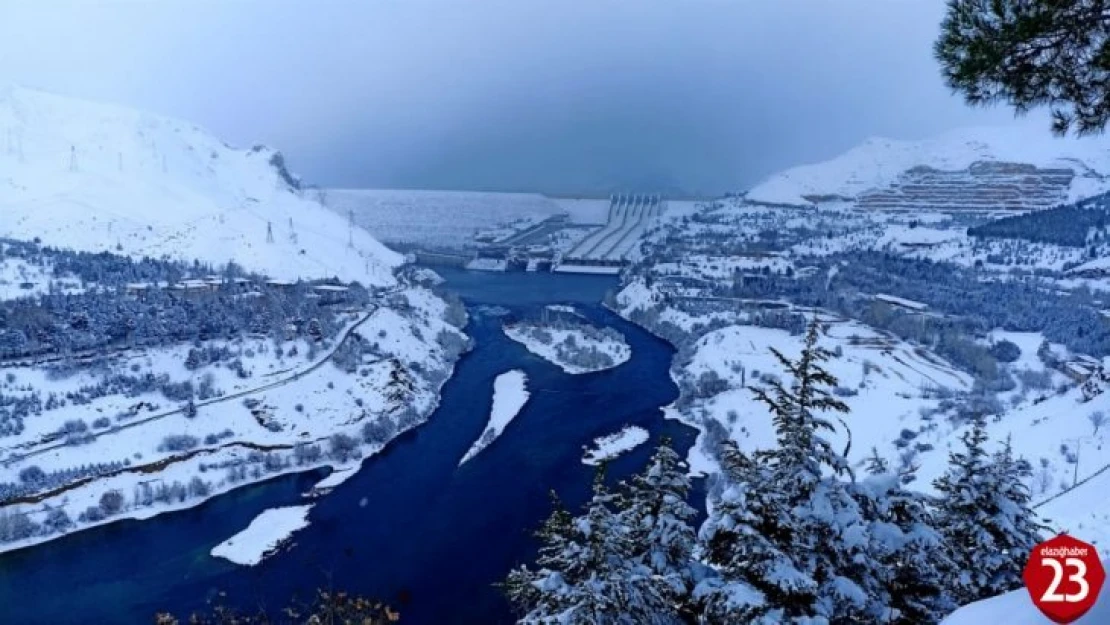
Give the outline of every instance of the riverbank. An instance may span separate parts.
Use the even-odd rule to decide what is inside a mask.
[[[549,492],[554,489],[568,506],[578,507],[588,496],[594,468],[582,464],[582,449],[596,438],[633,424],[649,432],[650,441],[614,459],[607,468],[609,479],[619,480],[642,467],[660,436],[669,436],[682,454],[693,444],[694,430],[664,418],[660,407],[672,402],[678,394],[668,375],[673,348],[597,304],[615,281],[584,276],[443,272],[447,285],[462,296],[473,316],[467,330],[475,347],[457,363],[454,375],[442,386],[440,405],[427,422],[397,437],[326,496],[314,499],[308,526],[295,533],[295,545],[247,568],[208,555],[212,548],[244,529],[264,509],[300,504],[322,474],[288,476],[215,498],[198,507],[144,522],[122,522],[0,557],[0,599],[13,622],[61,625],[93,622],[106,625],[145,622],[158,610],[184,614],[219,596],[236,606],[283,605],[320,587],[337,587],[386,600],[399,609],[404,623],[449,623],[493,625],[513,622],[507,606],[493,586],[512,566],[535,557],[533,531],[550,512]],[[519,316],[537,313],[544,305],[572,303],[592,324],[614,328],[629,342],[634,356],[621,367],[591,374],[568,375],[555,365],[530,357],[524,347],[504,336],[499,316],[475,312],[484,306],[500,306]],[[457,462],[488,424],[495,377],[514,368],[525,372],[532,397],[494,444],[460,467]],[[54,588],[69,588],[65,605],[59,605]]]

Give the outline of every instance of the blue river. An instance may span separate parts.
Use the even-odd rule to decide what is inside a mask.
[[[296,534],[293,546],[253,567],[242,567],[208,556],[212,547],[244,528],[257,514],[268,508],[304,502],[303,495],[326,471],[285,476],[220,495],[197,507],[143,521],[123,521],[0,556],[0,622],[22,624],[150,624],[158,611],[183,616],[217,602],[240,609],[277,611],[294,597],[309,598],[317,588],[333,588],[380,598],[400,611],[402,624],[492,624],[514,622],[509,607],[494,587],[514,565],[532,561],[537,545],[531,533],[550,512],[549,492],[554,489],[569,506],[578,507],[587,497],[594,470],[581,462],[582,448],[594,438],[633,423],[650,431],[651,441],[610,464],[608,476],[613,482],[640,468],[661,436],[669,436],[681,453],[694,443],[695,430],[663,418],[660,407],[674,400],[678,391],[667,375],[674,349],[599,305],[604,293],[617,285],[611,278],[549,274],[502,274],[439,270],[472,311],[469,332],[475,343],[443,388],[441,405],[425,424],[395,439],[379,454],[365,460],[359,473],[316,502],[309,516],[311,525]],[[500,332],[501,318],[481,312],[492,304],[524,316],[552,303],[574,303],[592,322],[619,330],[632,347],[632,359],[613,370],[572,376],[531,354]],[[458,461],[487,424],[494,377],[513,368],[525,371],[532,397],[493,445],[459,468]]]

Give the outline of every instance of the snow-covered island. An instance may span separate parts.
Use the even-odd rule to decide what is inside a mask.
[[[645,443],[649,438],[648,431],[638,426],[629,425],[614,433],[595,438],[592,446],[586,449],[582,459],[583,464],[594,466],[617,457]]]
[[[309,525],[307,516],[313,505],[301,505],[270,509],[266,510],[257,516],[245,529],[213,548],[210,553],[214,557],[222,558],[243,566],[254,566],[273,553],[297,531]]]
[[[508,425],[516,416],[530,397],[530,393],[527,389],[527,376],[521,370],[513,370],[499,375],[494,381],[493,402],[487,427],[459,462],[460,466],[477,455],[496,440]]]
[[[615,367],[627,361],[631,356],[631,349],[620,333],[612,328],[602,328],[578,321],[559,319],[549,322],[531,322],[525,321],[504,325],[504,332],[510,338],[526,347],[530,352],[558,366],[570,374],[581,374],[599,371]]]

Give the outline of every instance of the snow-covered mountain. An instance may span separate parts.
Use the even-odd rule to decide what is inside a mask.
[[[1040,127],[983,127],[954,130],[931,139],[910,141],[881,138],[869,138],[858,146],[828,161],[794,167],[773,175],[747,192],[747,199],[759,203],[794,205],[808,205],[815,198],[855,200],[866,192],[905,188],[904,174],[911,169],[925,167],[951,172],[965,173],[974,163],[998,163],[1031,165],[1044,170],[1070,169],[1075,176],[1063,184],[1059,194],[1059,201],[1075,201],[1110,189],[1110,144],[1099,138],[1056,138]],[[1028,171],[1015,171],[1011,184],[1023,184]]]
[[[381,285],[393,283],[392,270],[402,259],[360,228],[350,229],[346,220],[299,190],[299,181],[286,170],[280,153],[267,148],[235,149],[190,123],[125,108],[62,97],[20,87],[0,87],[0,132],[4,141],[0,156],[0,238],[41,239],[44,244],[89,251],[109,250],[132,255],[204,261],[222,265],[232,259],[243,266],[281,279],[331,277]]]

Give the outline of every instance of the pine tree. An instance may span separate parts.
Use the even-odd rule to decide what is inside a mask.
[[[757,399],[769,406],[779,445],[776,449],[757,451],[750,461],[729,441],[723,454],[726,468],[725,487],[715,503],[713,513],[701,531],[707,561],[721,570],[723,580],[700,584],[696,594],[712,617],[754,622],[775,622],[812,618],[840,622],[880,620],[889,613],[889,602],[868,592],[881,584],[868,551],[867,522],[842,475],[853,476],[845,460],[822,435],[836,430],[821,412],[847,412],[848,408],[828,391],[838,383],[820,364],[832,355],[817,345],[820,327],[814,322],[809,328],[801,356],[794,362],[775,350],[771,351],[793,377],[789,388],[778,382],[771,383],[770,390],[752,389]]]
[[[1102,0],[1069,0],[1065,2],[1045,2],[1037,0],[949,0],[940,38],[933,48],[947,83],[971,104],[978,105],[1006,102],[1020,113],[1047,104],[1053,117],[1052,130],[1061,135],[1073,128],[1080,134],[1098,133],[1110,120],[1110,66],[1104,61],[1110,54],[1110,43],[1105,34],[1110,11]]]
[[[866,470],[869,475],[884,475],[890,472],[889,462],[884,458],[880,456],[876,447],[872,447],[872,455],[867,460]]]
[[[1031,496],[1022,481],[1032,473],[1027,463],[1014,461],[1008,442],[993,458],[988,456],[985,446],[987,435],[983,416],[976,416],[971,429],[962,436],[964,450],[950,454],[949,470],[934,483],[940,495],[938,506],[938,525],[959,572],[953,589],[958,603],[963,604],[1006,592],[1022,585],[1021,574],[1028,554],[1039,539],[1040,528],[1029,505]]]
[[[829,420],[819,415],[818,411],[848,412],[847,405],[834,397],[829,390],[837,385],[837,379],[822,367],[821,363],[831,358],[831,352],[817,345],[819,337],[819,324],[815,321],[809,326],[800,358],[794,362],[772,347],[770,351],[793,378],[790,388],[786,388],[781,381],[772,380],[768,390],[758,387],[752,389],[755,398],[770,409],[778,443],[777,449],[757,452],[756,458],[781,473],[793,476],[804,483],[814,484],[819,480],[825,466],[837,474],[851,473],[844,457],[836,453],[830,442],[821,435],[826,432],[835,432],[835,428]]]
[[[670,623],[666,615],[656,612],[662,602],[650,580],[650,572],[631,559],[631,542],[614,509],[615,497],[604,485],[604,468],[600,467],[594,483],[593,495],[583,516],[572,518],[558,507],[538,535],[543,541],[535,572],[523,566],[511,572],[503,585],[506,594],[523,615],[519,622],[527,624],[571,623],[589,625]]]
[[[873,594],[882,594],[884,601],[889,601],[890,611],[884,622],[904,624],[934,623],[956,607],[946,584],[955,571],[955,565],[950,558],[942,536],[936,528],[935,514],[928,496],[904,489],[905,478],[888,470],[884,473],[877,473],[855,485],[853,491],[868,522],[869,552],[875,563],[876,587],[868,590]]]
[[[686,610],[694,575],[691,569],[693,561],[692,554],[696,536],[691,520],[696,516],[696,511],[686,502],[691,487],[685,463],[670,445],[670,439],[664,438],[645,469],[625,485],[619,499],[621,523],[630,543],[630,558],[649,574],[644,579],[652,588],[643,595],[661,599],[657,606],[643,606],[661,618],[678,620]]]
[[[1032,477],[1032,466],[1025,459],[1013,457],[1011,440],[1008,436],[1003,447],[992,456],[994,485],[991,491],[995,498],[995,506],[998,511],[998,527],[1003,531],[1001,543],[1008,558],[1007,565],[1000,571],[996,586],[1006,591],[1023,585],[1022,572],[1028,556],[1036,544],[1042,541],[1046,526],[1042,525],[1032,507],[1032,498],[1028,483]]]

